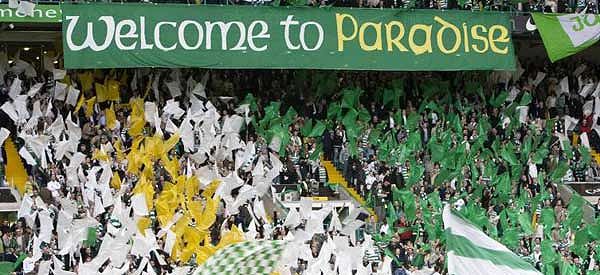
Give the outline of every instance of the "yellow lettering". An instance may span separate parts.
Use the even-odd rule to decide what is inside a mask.
[[[455,53],[459,49],[461,42],[461,36],[459,28],[437,16],[433,16],[435,21],[442,25],[442,26],[438,31],[436,36],[438,47],[442,53],[449,54]],[[443,35],[446,29],[448,29],[455,33],[454,34],[455,38],[456,38],[454,44],[451,49],[447,49],[444,44]]]
[[[500,48],[496,46],[496,42],[503,43],[508,43],[510,39],[508,35],[508,29],[505,27],[501,25],[493,25],[489,30],[488,35],[488,39],[490,44],[490,48],[494,53],[503,54],[507,54],[508,52],[508,44],[505,45],[504,48]],[[499,32],[499,36],[495,37],[494,33],[497,33],[495,32]]]
[[[426,52],[431,53],[432,51],[431,40],[431,36],[432,26],[430,25],[416,24],[411,27],[409,34],[409,46],[416,56],[422,54]],[[425,34],[425,40],[423,44],[417,45],[414,40],[414,37],[417,30],[422,30]]]
[[[359,30],[359,43],[361,48],[365,51],[369,51],[382,50],[382,45],[381,28],[382,24],[380,23],[367,22],[363,24],[362,24]],[[365,40],[365,33],[367,28],[369,28],[369,27],[373,28],[375,30],[376,36],[375,42],[371,45],[367,45],[366,41]]]
[[[464,49],[466,53],[470,52],[469,42],[469,38],[468,34],[467,27],[466,23],[462,23],[464,43]]]
[[[483,32],[487,32],[487,30],[485,26],[481,25],[475,25],[471,27],[471,36],[472,36],[474,40],[478,40],[482,41],[483,45],[484,45],[483,48],[480,48],[475,44],[472,45],[473,50],[478,53],[483,53],[487,51],[488,49],[488,41],[485,37],[480,35],[477,30],[479,29]]]
[[[357,23],[356,19],[352,16],[348,14],[340,14],[336,13],[337,36],[338,42],[338,51],[343,51],[344,49],[344,43],[345,41],[349,41],[355,38],[357,34]],[[343,28],[344,19],[345,19],[347,18],[352,21],[353,27],[353,31],[351,35],[347,37],[344,33]]]
[[[405,46],[401,44],[400,40],[403,38],[405,31],[404,25],[401,22],[397,21],[392,21],[386,24],[385,23],[386,30],[387,50],[391,52],[392,50],[393,52],[393,46],[396,46],[401,52],[405,52],[409,50],[405,47]],[[399,30],[398,34],[393,38],[392,37],[392,29],[396,26]]]

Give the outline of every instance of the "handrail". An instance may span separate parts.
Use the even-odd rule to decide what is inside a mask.
[[[563,184],[570,185],[589,184],[600,184],[600,181],[563,181]]]
[[[161,1],[156,3],[148,2],[124,2],[117,0],[114,1],[110,0],[106,2],[90,1],[58,0],[59,1],[45,0],[37,0],[36,4],[58,4],[56,5],[73,3],[82,4],[88,3],[99,4],[120,4],[124,5],[131,4],[160,4],[158,5],[184,4],[190,6],[197,5],[220,6],[239,6],[259,8],[273,6],[269,4],[255,5],[238,5],[232,4],[227,0],[226,0],[224,4],[218,4],[206,3],[207,0],[194,1],[186,0]],[[409,8],[382,8],[385,9],[391,9],[401,11],[431,10],[448,11],[457,11],[477,13],[496,13],[509,14],[514,16],[521,15],[529,15],[533,12],[527,11],[520,11],[514,8],[514,6],[509,4],[510,5],[502,6],[510,9],[508,10],[480,10],[458,9],[431,9]],[[313,9],[318,7],[304,5],[300,5],[298,6],[281,6],[284,8],[292,7],[297,8],[308,8]],[[355,9],[372,10],[381,8],[376,7],[372,8],[366,7],[349,7],[347,8]],[[331,7],[337,7],[336,5]]]

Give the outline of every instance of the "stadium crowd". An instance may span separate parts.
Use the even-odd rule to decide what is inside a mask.
[[[289,70],[180,70],[154,69],[69,72],[48,68],[40,76],[22,61],[6,68],[2,88],[2,127],[8,129],[22,156],[29,178],[21,189],[26,194],[16,222],[2,223],[1,261],[19,263],[7,268],[16,274],[155,274],[184,274],[207,259],[208,252],[239,239],[297,240],[298,251],[291,262],[277,268],[280,274],[346,274],[348,254],[364,259],[349,266],[358,274],[445,274],[445,254],[441,207],[447,202],[477,226],[547,274],[599,274],[597,262],[600,227],[595,220],[584,222],[582,197],[562,198],[558,186],[562,181],[595,179],[600,173],[587,148],[599,148],[597,116],[600,108],[597,66],[576,61],[547,64],[524,59],[516,72],[409,73]],[[352,227],[353,214],[341,223],[335,209],[291,211],[284,217],[264,211],[271,184],[300,184],[323,177],[321,158],[332,161],[377,214]],[[5,162],[9,157],[5,146],[2,157]],[[12,171],[4,171],[6,183]]]

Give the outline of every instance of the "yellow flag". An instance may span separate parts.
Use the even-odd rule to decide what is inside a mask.
[[[179,174],[179,162],[175,157],[173,160],[169,160],[168,156],[164,153],[161,159],[164,166],[164,167],[172,178],[177,178]]]
[[[142,217],[138,220],[137,225],[138,229],[144,236],[145,234],[145,229],[150,227],[151,221],[148,217]]]
[[[107,89],[105,85],[99,83],[95,83],[95,88],[97,100],[100,104],[101,103],[106,101],[110,99],[109,98]]]
[[[92,156],[92,159],[108,162],[110,159],[106,152],[102,151],[104,150],[95,149]]]
[[[202,216],[202,203],[199,201],[194,201],[188,200],[187,205],[188,211],[189,209],[190,215],[195,219],[196,223],[201,222]]]
[[[87,118],[92,117],[94,110],[94,105],[96,101],[96,97],[95,96],[87,100],[86,101],[86,105],[85,114]]]
[[[202,215],[198,220],[197,218],[198,222],[197,227],[203,230],[208,230],[213,224],[216,220],[216,213],[220,199],[219,200],[218,196],[215,198],[207,198],[205,208],[203,212],[202,211]]]
[[[183,239],[187,241],[189,243],[187,244],[192,244],[192,248],[193,246],[195,252],[196,248],[197,247],[198,247],[200,243],[204,238],[205,233],[207,232],[202,232],[198,230],[193,227],[187,227],[183,235]]]
[[[85,97],[83,93],[84,92],[81,92],[79,97],[78,101],[74,110],[74,113],[77,113],[83,105],[85,101]]]
[[[112,103],[108,109],[105,109],[106,123],[107,128],[113,130],[116,128],[117,124],[116,115],[113,106],[113,104]]]
[[[230,231],[224,234],[216,247],[217,250],[221,249],[227,246],[232,244],[237,243],[244,241],[244,236],[242,232],[234,225],[233,225]]]
[[[167,139],[164,143],[162,147],[163,147],[164,153],[167,153],[172,150],[179,141],[180,137],[179,133],[176,133],[172,135],[171,136],[168,140]]]
[[[86,71],[86,72],[78,74],[78,77],[81,83],[82,87],[82,92],[91,90],[92,89],[93,81],[93,76],[91,71]]]
[[[185,178],[185,176],[182,176],[184,181],[185,181],[184,188],[185,186],[185,194],[190,198],[199,193],[199,184],[198,180],[196,176],[192,176],[188,179]]]
[[[121,180],[119,175],[117,171],[113,172],[113,177],[111,179],[110,186],[115,189],[118,190],[120,190],[121,186]]]
[[[131,108],[131,112],[129,130],[129,134],[134,137],[139,136],[143,134],[143,128],[145,124],[144,113],[144,104],[143,99],[139,98],[132,98],[129,104]]]
[[[105,84],[105,86],[107,94],[107,100],[115,101],[119,101],[120,99],[120,90],[119,92],[120,86],[120,82],[116,80],[108,80]]]
[[[141,158],[138,153],[137,150],[132,150],[127,156],[126,158],[128,162],[127,163],[127,172],[131,173],[135,175],[139,175],[139,170],[141,167],[143,163],[142,164]]]
[[[122,149],[122,145],[120,140],[117,140],[113,145],[113,146],[115,149],[117,160],[121,161],[125,159],[125,156]]]
[[[206,198],[211,198],[214,194],[220,183],[220,180],[216,179],[214,179],[204,190],[202,193],[202,196]]]
[[[186,215],[185,215],[179,219],[177,223],[173,226],[171,230],[178,236],[182,236],[185,231],[185,230],[189,225],[190,220],[188,216]]]
[[[18,190],[21,195],[25,194],[26,188],[26,183],[28,179],[28,175],[16,148],[10,137],[8,137],[4,142],[4,148],[6,153],[6,157],[5,176],[7,181]]]
[[[157,218],[161,226],[166,226],[167,223],[170,222],[176,210],[180,203],[175,187],[170,183],[166,183],[163,187],[163,191],[159,195],[155,203]]]
[[[189,260],[195,251],[193,247],[190,247],[189,243],[181,252],[180,259],[182,262],[186,262],[189,261]]]
[[[138,183],[133,190],[134,195],[135,194],[143,194],[145,197],[148,209],[152,209],[153,197],[154,193],[154,189],[153,185],[149,182],[143,174],[142,175],[139,180]]]
[[[196,251],[196,262],[199,266],[203,264],[208,258],[214,254],[215,254],[216,250],[214,246],[210,245],[203,245],[205,246],[200,246]],[[210,239],[207,243],[205,240],[205,244],[210,243]]]

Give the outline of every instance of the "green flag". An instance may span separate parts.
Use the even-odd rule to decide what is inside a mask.
[[[568,210],[567,221],[566,220],[568,226],[571,230],[575,230],[581,223],[583,216],[583,211],[584,199],[580,196],[576,194],[573,194],[570,201],[569,202]]]
[[[518,246],[519,242],[519,238],[517,230],[513,227],[508,227],[510,228],[505,229],[502,238],[502,243],[503,243],[508,247],[512,249],[514,249]]]
[[[282,120],[284,124],[284,125],[289,126],[293,121],[298,114],[294,108],[293,107],[289,107],[286,113],[283,117]]]
[[[403,93],[403,89],[385,89],[383,92],[383,104],[384,106],[398,108],[400,104],[400,98]]]
[[[403,263],[399,260],[393,252],[388,248],[387,247],[384,251],[384,254],[392,259],[398,266],[402,266]]]
[[[417,113],[413,112],[409,114],[406,120],[406,126],[407,130],[411,131],[415,131],[419,125],[420,117]]]
[[[573,158],[573,152],[570,140],[567,139],[562,141],[563,149],[564,153],[568,160]]]
[[[576,13],[563,15],[540,13],[532,13],[533,18],[542,39],[550,60],[553,62],[581,51],[589,47],[595,43],[600,39],[600,28],[598,28],[598,19],[597,15],[591,15],[591,19],[589,15],[582,13]],[[592,23],[590,25],[590,18]]]
[[[587,245],[589,242],[589,237],[588,233],[586,229],[582,229],[578,231],[577,231],[575,235],[575,239],[574,244],[571,248],[571,251],[577,255],[583,258],[587,257],[588,253],[588,249]]]
[[[12,262],[0,262],[0,274],[11,274],[15,269],[14,263]]]
[[[322,136],[326,128],[326,126],[322,121],[318,120],[312,129],[308,137],[318,137]]]
[[[95,246],[97,238],[97,234],[96,227],[89,227],[87,233],[87,237],[85,241],[84,242],[85,245],[89,247],[94,246]]]
[[[5,261],[0,262],[0,274],[10,274],[16,270],[27,257],[27,254],[20,254],[20,255],[15,262],[11,262]]]
[[[310,160],[314,160],[318,159],[323,150],[323,146],[321,142],[318,142],[314,151],[314,152],[311,153],[309,157]]]
[[[542,241],[541,246],[541,250],[543,259],[545,264],[550,264],[557,263],[558,261],[559,255],[557,254],[555,249],[554,249],[552,241],[548,239],[546,239]]]
[[[544,208],[541,213],[541,218],[540,216],[541,223],[544,227],[543,226],[544,233],[545,235],[549,235],[555,222],[555,214],[553,209],[551,208]]]
[[[415,221],[416,215],[416,205],[415,196],[410,190],[406,189],[402,190],[398,190],[397,188],[393,188],[392,191],[393,198],[396,202],[396,200],[400,200],[401,201],[403,205],[403,209],[407,219],[411,222]]]
[[[595,240],[599,240],[600,238],[600,223],[599,225],[597,220],[596,223],[592,224],[588,224],[586,227],[588,231],[588,235],[593,239]]]
[[[554,270],[555,266],[558,262],[559,258],[559,256],[556,251],[553,247],[552,245],[552,241],[548,239],[546,239],[542,241],[541,246],[541,250],[543,262],[542,272],[546,275],[553,275],[555,274]]]
[[[367,109],[363,107],[362,107],[358,109],[358,119],[364,122],[369,122],[371,119],[371,117]]]
[[[283,156],[283,154],[284,156],[286,151],[286,147],[289,143],[291,138],[291,134],[288,129],[288,128],[280,124],[274,124],[276,125],[272,125],[268,132],[271,138],[270,143],[272,139],[276,137],[279,138],[280,142],[279,154]]]
[[[521,106],[526,106],[530,104],[532,100],[532,97],[530,93],[529,92],[525,92],[522,96],[520,101],[519,104]]]
[[[489,102],[492,107],[500,107],[506,100],[508,96],[508,93],[505,91],[503,91],[495,97],[489,100],[491,101]]]
[[[395,208],[391,202],[388,202],[387,206],[387,210],[386,221],[390,229],[392,229],[395,225],[395,224],[398,219]]]
[[[303,125],[301,129],[300,130],[301,135],[304,136],[309,136],[310,132],[311,134],[313,121],[312,119],[308,119],[306,120],[305,120]]]
[[[560,260],[559,267],[561,275],[579,275],[579,272],[577,267],[566,262],[561,259]]]
[[[529,236],[533,234],[533,230],[531,222],[531,214],[526,211],[524,212],[519,214],[518,218],[519,224],[525,235]]]
[[[567,161],[560,161],[558,165],[550,175],[550,178],[555,182],[559,182],[564,176],[568,170],[569,168],[567,163],[565,162]]]
[[[501,157],[506,161],[512,166],[518,165],[520,163],[519,162],[516,157],[513,149],[510,143],[509,142],[510,145],[503,146],[501,150]]]
[[[508,172],[506,172],[496,178],[496,189],[498,193],[501,200],[506,200],[510,195],[512,191],[511,181]]]
[[[580,153],[582,162],[586,165],[586,166],[590,164],[591,160],[591,157],[590,150],[584,146],[582,146],[580,145],[578,149]]]
[[[346,108],[357,108],[359,103],[359,98],[363,91],[359,89],[347,89],[343,91],[343,95],[341,107]]]
[[[338,103],[330,103],[327,110],[327,119],[333,120],[337,120],[341,115],[342,111],[341,105]]]
[[[356,126],[356,120],[358,116],[358,112],[353,108],[351,108],[344,116],[342,120],[343,125],[347,128],[345,129],[357,127]]]
[[[532,148],[532,138],[529,136],[527,136],[527,137],[524,141],[521,147],[521,162],[523,163],[527,163],[528,158]]]
[[[253,95],[252,93],[247,93],[245,98],[244,99],[240,104],[241,105],[245,104],[249,104],[249,108],[252,112],[256,112],[258,109],[257,102],[256,104],[256,99]]]
[[[409,186],[412,186],[420,181],[422,177],[425,170],[423,166],[415,163],[411,165],[411,170],[408,178],[406,183],[408,187]]]
[[[536,164],[542,164],[544,160],[549,153],[549,150],[546,148],[539,148],[535,153],[532,159],[532,161]]]

